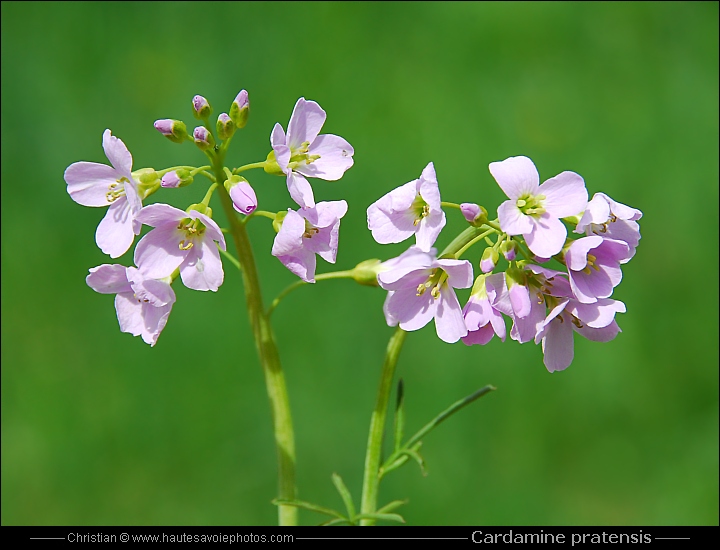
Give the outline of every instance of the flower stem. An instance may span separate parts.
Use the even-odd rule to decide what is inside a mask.
[[[383,437],[389,402],[397,360],[407,333],[398,326],[388,344],[384,363],[382,369],[375,408],[372,414],[366,454],[361,503],[361,514],[372,514],[376,512],[380,479],[379,472]],[[371,518],[361,519],[360,525],[374,525],[375,520]]]
[[[291,284],[282,291],[272,302],[267,311],[266,316],[269,318],[274,310],[285,296],[297,288],[308,284],[306,281],[300,280]],[[317,281],[342,278],[354,278],[354,273],[351,269],[347,271],[329,272],[330,273],[319,274],[315,276],[315,280]]]
[[[234,174],[238,174],[244,171],[256,168],[264,168],[264,167],[266,163],[267,162],[263,161],[262,162],[258,162],[249,164],[233,169],[232,172]]]
[[[232,205],[232,200],[222,184],[218,189],[224,210],[231,226],[231,231],[237,251],[244,285],[248,312],[260,361],[265,375],[266,385],[271,407],[273,425],[278,458],[279,499],[291,501],[296,499],[295,474],[295,450],[294,435],[287,387],[271,325],[263,307],[258,274],[251,245],[245,227],[238,218]],[[278,505],[279,525],[297,525],[298,517],[297,507],[292,506]],[[224,181],[222,159],[217,159],[213,167],[217,181]]]

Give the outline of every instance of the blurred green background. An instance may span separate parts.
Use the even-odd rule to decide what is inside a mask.
[[[393,258],[408,245],[376,245],[366,227],[366,207],[390,189],[418,177],[425,164],[434,161],[444,200],[479,202],[493,212],[504,197],[487,170],[488,163],[518,154],[532,157],[543,180],[567,169],[583,175],[590,194],[600,191],[643,211],[641,244],[613,297],[626,301],[628,313],[618,317],[624,332],[608,344],[575,339],[575,361],[564,373],[548,374],[538,345],[493,341],[485,347],[445,344],[435,337],[433,324],[409,336],[398,367],[406,385],[408,431],[414,431],[452,402],[490,382],[499,388],[425,438],[426,478],[413,464],[389,476],[381,487],[381,502],[409,497],[401,512],[410,524],[718,524],[718,516],[718,205],[718,3],[34,3],[2,2],[2,524],[275,524],[275,458],[267,399],[246,316],[240,275],[227,263],[225,283],[217,293],[199,293],[175,284],[178,301],[155,349],[119,331],[111,297],[94,293],[84,282],[88,268],[111,261],[94,244],[94,231],[105,211],[78,206],[67,195],[62,171],[75,160],[105,162],[100,135],[108,127],[130,147],[136,168],[203,163],[204,157],[191,144],[176,145],[158,135],[151,124],[158,118],[182,118],[193,128],[189,100],[199,92],[221,112],[246,87],[253,107],[248,125],[234,140],[228,163],[233,166],[265,159],[274,122],[286,125],[298,96],[318,101],[329,115],[323,131],[344,136],[355,148],[355,165],[339,182],[312,181],[317,200],[348,200],[336,269],[349,269],[364,258]],[[338,471],[359,501],[367,429],[385,346],[391,332],[381,312],[385,291],[329,280],[292,293],[273,315],[296,424],[299,498],[341,509],[330,475]],[[266,219],[250,224],[266,301],[297,279],[269,254],[274,234]],[[278,211],[292,205],[282,178],[249,171],[263,209]],[[206,185],[200,178],[194,186],[151,197],[183,208],[202,199]],[[465,223],[453,210],[437,245],[444,247]],[[303,524],[320,523],[322,516],[301,511]],[[318,273],[335,269],[320,259]],[[132,252],[118,261],[130,265]]]

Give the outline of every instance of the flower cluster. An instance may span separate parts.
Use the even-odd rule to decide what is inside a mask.
[[[520,156],[489,164],[490,172],[509,199],[497,208],[498,220],[488,221],[486,208],[473,203],[442,203],[433,163],[428,164],[419,179],[398,187],[371,205],[367,212],[368,227],[376,241],[382,244],[401,242],[415,234],[416,243],[398,257],[382,263],[378,268],[377,282],[388,294],[383,308],[387,324],[410,331],[420,329],[434,319],[437,334],[444,342],[453,343],[462,340],[466,345],[485,344],[496,335],[504,342],[507,333],[503,315],[512,319],[511,338],[521,343],[532,341],[542,344],[545,365],[550,372],[567,368],[573,359],[573,331],[593,341],[610,341],[620,332],[614,314],[625,312],[625,304],[609,297],[622,278],[621,265],[632,259],[640,238],[638,220],[643,214],[598,192],[589,202],[584,181],[577,173],[566,171],[540,184],[537,169],[529,158]],[[434,244],[445,223],[441,205],[457,206],[471,226],[438,257]],[[482,273],[473,281],[472,263],[459,257],[476,243],[487,243],[479,264]],[[462,310],[453,288],[471,288],[470,296]],[[502,271],[494,272],[501,255],[509,265]],[[569,240],[567,226],[582,237]]]
[[[203,123],[189,133],[184,122],[172,119],[158,119],[153,127],[174,143],[193,142],[207,157],[211,164],[204,166],[176,166],[157,171],[151,168],[132,171],[133,158],[125,144],[108,129],[103,133],[103,147],[110,164],[77,161],[67,168],[64,175],[70,197],[82,206],[109,207],[96,232],[96,244],[113,259],[128,252],[144,224],[153,228],[139,240],[134,251],[134,266],[104,264],[90,269],[86,284],[99,293],[115,294],[115,306],[121,331],[141,336],[146,343],[154,346],[167,321],[176,296],[171,286],[178,277],[187,288],[202,291],[217,291],[225,279],[220,252],[226,253],[225,236],[215,220],[209,202],[219,185],[226,191],[235,211],[247,217],[262,214],[273,219],[277,235],[271,251],[289,270],[308,282],[314,282],[316,254],[333,264],[337,254],[339,224],[347,209],[346,201],[316,202],[308,178],[337,180],[352,166],[354,149],[345,139],[331,134],[318,135],[327,116],[317,103],[300,98],[294,108],[286,134],[278,123],[270,135],[271,151],[265,161],[246,165],[230,170],[223,164],[233,134],[246,125],[250,106],[248,92],[243,89],[231,104],[229,113],[220,113],[215,124],[210,123],[212,108],[208,100],[197,94],[192,100],[192,115]],[[263,168],[266,173],[285,176],[290,196],[300,207],[275,214],[257,211],[257,195],[248,180],[237,174],[252,168]],[[161,189],[171,189],[192,185],[198,175],[206,176],[211,183],[201,202],[190,205],[184,210],[162,203],[143,206],[143,201]]]

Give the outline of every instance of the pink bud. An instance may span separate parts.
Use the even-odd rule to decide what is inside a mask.
[[[460,209],[466,220],[471,223],[476,219],[481,212],[480,208],[477,204],[471,203],[460,203]]]
[[[249,100],[247,91],[243,89],[239,92],[234,101],[237,105],[239,110],[249,105]]]
[[[241,213],[247,215],[253,212],[257,207],[257,199],[254,191],[248,182],[244,181],[240,181],[230,189],[229,193],[233,201],[233,205],[236,210]]]
[[[174,119],[162,119],[155,121],[154,126],[159,132],[166,136],[173,134],[173,129]]]
[[[177,188],[180,184],[181,180],[178,176],[176,171],[171,171],[163,176],[161,180],[161,186],[164,188]]]

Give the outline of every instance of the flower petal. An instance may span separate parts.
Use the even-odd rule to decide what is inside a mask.
[[[531,232],[524,235],[526,243],[532,252],[537,255],[544,258],[549,258],[560,252],[565,242],[567,231],[564,225],[559,219],[552,217],[546,212],[538,219],[532,218],[533,228]]]
[[[107,165],[84,161],[71,164],[65,171],[64,178],[67,184],[67,190],[73,200],[83,206],[96,207],[108,206],[112,203],[106,199],[112,185],[118,186],[117,181],[119,176],[115,169]]]
[[[565,254],[565,258],[566,264],[570,270],[577,271],[583,270],[587,265],[587,256],[589,252],[602,244],[602,238],[598,236],[589,236],[587,237],[583,237],[573,241]]]
[[[590,304],[584,304],[574,300],[570,301],[566,309],[570,313],[576,317],[584,324],[592,328],[602,328],[608,326],[614,319],[616,313],[624,313],[626,310],[625,304],[621,301],[609,299],[598,299],[597,302]]]
[[[498,184],[508,197],[514,201],[527,194],[535,195],[539,185],[539,175],[534,164],[528,157],[521,156],[507,158],[503,161],[490,163],[489,169]]]
[[[418,191],[425,202],[427,202],[432,212],[433,211],[441,211],[441,200],[437,178],[434,165],[431,161],[423,170],[419,182]]]
[[[165,225],[174,225],[184,218],[189,218],[190,216],[182,210],[163,203],[156,203],[144,207],[134,218],[144,224],[154,227],[159,227]]]
[[[559,218],[576,215],[584,211],[588,203],[588,195],[584,181],[581,176],[573,172],[565,171],[556,176],[545,181],[539,188],[537,193],[546,197],[542,203],[547,213],[554,217]]]
[[[184,237],[175,227],[165,225],[152,230],[140,239],[135,249],[134,256],[134,262],[145,277],[159,279],[170,276],[180,265],[188,254],[188,250],[181,250],[178,245]]]
[[[142,313],[143,329],[141,335],[144,342],[152,346],[156,344],[159,336],[166,324],[172,308],[172,304],[157,307],[149,304],[144,303],[141,305]]]
[[[304,141],[312,144],[318,135],[326,119],[326,113],[315,101],[308,101],[302,96],[296,103],[288,125],[287,138],[286,144],[292,149],[298,149]]]
[[[436,311],[434,316],[435,320],[436,333],[440,339],[448,343],[452,343],[456,342],[468,334],[461,308],[454,290],[448,284],[443,284],[440,289],[440,297],[437,301]]]
[[[271,255],[278,257],[293,254],[303,247],[302,235],[305,231],[305,220],[296,212],[292,210],[288,210],[288,214],[284,218],[281,228],[274,240]]]
[[[610,324],[605,327],[599,328],[593,328],[586,325],[581,328],[577,328],[574,324],[573,329],[584,337],[592,341],[601,342],[607,342],[613,340],[621,330],[614,319]]]
[[[454,288],[468,288],[472,286],[473,282],[473,270],[472,265],[468,260],[438,259],[435,263],[443,269],[448,275],[447,283]]]
[[[544,364],[549,372],[560,371],[566,369],[572,361],[574,354],[574,349],[572,324],[568,318],[561,321],[562,316],[552,321],[548,331],[542,341],[542,347],[544,355]]]
[[[530,217],[524,214],[517,206],[515,200],[509,200],[504,202],[499,206],[497,211],[500,225],[502,230],[510,235],[522,235],[529,234],[533,229],[533,224]]]
[[[210,290],[214,292],[222,285],[224,278],[224,274],[218,250],[213,241],[209,239],[202,239],[193,246],[180,266],[180,274],[184,285],[189,288],[200,291],[205,291]]]
[[[103,148],[107,157],[115,169],[122,174],[129,174],[132,170],[132,156],[122,140],[112,135],[110,130],[106,129],[103,134]]]
[[[278,256],[278,260],[282,263],[293,273],[305,281],[311,283],[315,283],[316,261],[316,254],[306,249],[302,248],[295,251],[290,255]]]
[[[207,215],[194,210],[190,210],[189,215],[192,219],[199,219],[205,226],[205,232],[202,238],[207,241],[212,240],[217,241],[221,249],[226,251],[226,242],[221,230],[215,221]]]
[[[495,334],[493,327],[489,323],[474,330],[469,330],[467,335],[462,338],[463,343],[468,346],[476,344],[483,345],[487,344],[492,339]]]
[[[289,172],[287,175],[287,184],[291,197],[300,207],[307,208],[311,208],[315,206],[313,191],[308,181],[301,174],[294,172]]]
[[[440,209],[436,210],[431,209],[429,214],[421,220],[417,227],[416,236],[416,244],[422,249],[427,251],[433,246],[436,240],[446,223],[446,217],[444,212]]]
[[[95,291],[99,293],[107,294],[132,293],[132,288],[127,276],[126,267],[118,264],[104,264],[89,269],[89,274],[86,278],[86,283]]]
[[[403,330],[410,331],[418,330],[428,324],[434,316],[438,300],[434,299],[430,292],[426,292],[420,296],[416,296],[416,289],[411,287],[404,287],[395,291],[392,296],[388,301],[387,308],[393,317],[399,321],[400,326]]]
[[[319,155],[320,158],[305,166],[299,166],[296,170],[308,177],[313,177],[329,181],[334,181],[340,179],[347,170],[352,167],[354,162],[352,157],[354,150],[350,144],[343,138],[332,134],[325,134],[317,137],[308,150],[308,155]]]
[[[96,232],[96,242],[98,246],[104,253],[109,254],[112,258],[116,258],[122,255],[129,249],[133,242],[135,236],[133,220],[130,207],[125,197],[121,197],[112,204],[98,226]]]

